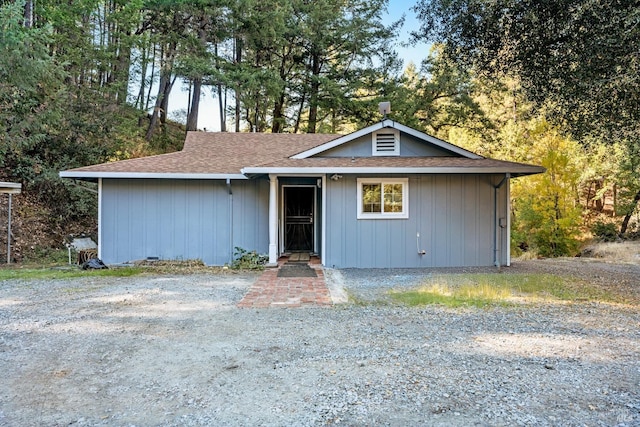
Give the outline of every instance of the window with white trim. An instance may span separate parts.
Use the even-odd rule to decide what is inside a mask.
[[[408,178],[402,178],[390,179],[384,178],[357,178],[358,213],[357,219],[404,219],[408,218]]]
[[[372,133],[372,156],[400,156],[400,150],[399,131],[395,129],[385,128]]]

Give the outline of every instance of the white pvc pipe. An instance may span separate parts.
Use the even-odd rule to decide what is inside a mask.
[[[9,193],[8,210],[8,225],[7,246],[7,264],[11,263],[11,227],[12,199],[12,195],[13,194]]]

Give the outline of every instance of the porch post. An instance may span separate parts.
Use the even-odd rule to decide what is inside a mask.
[[[277,266],[277,261],[278,257],[277,250],[277,199],[278,181],[276,175],[271,174],[269,175],[270,181],[269,206],[269,261],[268,266],[274,267]]]

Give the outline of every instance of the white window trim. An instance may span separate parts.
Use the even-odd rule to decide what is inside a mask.
[[[357,219],[407,219],[409,216],[409,182],[408,178],[357,178]],[[377,213],[363,212],[363,195],[362,190],[363,184],[379,184],[383,185],[388,184],[402,184],[403,208],[403,212],[391,213],[384,213],[386,212]]]
[[[396,129],[384,128],[379,130],[372,133],[372,156],[400,156],[400,144],[399,131]],[[387,134],[392,132],[394,136],[394,151],[387,151],[381,152],[377,151],[377,137],[378,133],[383,133]]]

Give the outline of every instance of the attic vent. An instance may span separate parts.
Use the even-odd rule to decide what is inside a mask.
[[[373,133],[373,156],[399,156],[399,132],[394,129],[385,129]]]

